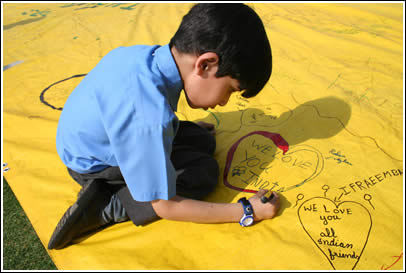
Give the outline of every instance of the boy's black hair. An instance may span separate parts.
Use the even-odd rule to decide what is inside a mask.
[[[209,4],[204,3],[193,6],[189,12],[184,16],[180,25],[177,31],[170,42],[170,47],[175,46],[178,51],[182,53],[194,54],[198,56],[207,52],[215,52],[219,57],[219,68],[215,77],[230,76],[239,81],[241,90],[245,90],[241,95],[247,98],[255,96],[264,86],[269,79],[272,71],[272,59],[271,48],[262,22],[260,18],[253,9],[243,4],[233,3],[229,4],[225,3]]]

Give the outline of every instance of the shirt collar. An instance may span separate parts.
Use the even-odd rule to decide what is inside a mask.
[[[174,112],[177,110],[177,106],[180,95],[180,93],[183,88],[183,83],[178,70],[177,66],[170,50],[169,43],[156,49],[154,53],[153,53],[157,61],[158,67],[164,78],[165,83],[166,87],[166,95],[169,102]]]

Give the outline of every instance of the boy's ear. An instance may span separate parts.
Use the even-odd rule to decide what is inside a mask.
[[[218,68],[219,58],[217,54],[213,52],[207,52],[197,57],[195,64],[194,71],[195,69],[196,74],[201,76],[207,74],[207,73],[214,74],[216,73]]]

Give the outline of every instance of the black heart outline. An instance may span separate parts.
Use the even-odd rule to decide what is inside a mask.
[[[370,220],[370,224],[367,236],[363,247],[356,262],[352,268],[353,271],[354,269],[358,263],[362,255],[368,241],[372,227],[372,218],[367,208],[360,203],[353,201],[346,201],[340,202],[337,206],[335,202],[327,198],[323,197],[314,197],[312,198],[307,200],[302,203],[299,207],[297,211],[298,217],[302,227],[308,236],[319,249],[323,254],[329,262],[335,271],[336,269],[333,264],[330,260],[326,254],[319,246],[314,240],[313,238],[306,229],[301,219],[300,214],[300,210],[303,205],[309,201],[313,200],[314,199],[325,199],[333,203],[336,207],[337,209],[341,204],[348,203],[354,203],[364,208],[368,215]]]

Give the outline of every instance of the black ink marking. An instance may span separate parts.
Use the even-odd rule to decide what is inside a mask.
[[[322,189],[324,190],[324,197],[326,197],[326,194],[329,189],[329,186],[327,185],[323,185]]]
[[[264,124],[260,122],[258,124],[255,120],[253,123],[251,119],[250,121],[244,122],[244,118],[249,117],[253,115],[251,109],[255,109],[256,108],[251,108],[239,110],[239,126],[237,129],[233,130],[218,130],[216,133],[217,136],[223,133],[235,133],[239,131],[244,126],[258,126],[270,128],[278,126],[286,122],[291,118],[293,114],[292,110],[280,104],[275,103],[270,105],[264,106],[262,106],[267,108],[265,109],[271,109],[270,106],[273,105],[277,105],[287,109],[288,110],[284,113],[287,113],[287,117],[281,120],[281,121],[271,125]],[[264,117],[269,118],[273,120],[276,120],[279,119],[274,116],[268,115],[264,113],[260,113]],[[256,105],[253,105],[249,107],[256,107]],[[215,117],[216,119],[217,121],[217,117]]]
[[[300,193],[300,194],[297,195],[297,198],[296,203],[294,207],[296,207],[299,201],[303,199],[304,197],[304,195]]]
[[[55,85],[56,85],[63,82],[74,78],[83,77],[87,75],[88,74],[77,74],[79,75],[74,75],[70,77],[59,81],[52,84],[43,90],[40,95],[40,101],[44,104],[50,107],[55,110],[62,111],[63,109],[63,107],[56,107],[52,105],[45,100],[45,94],[49,89]]]
[[[364,196],[364,200],[368,201],[372,208],[375,210],[375,209],[371,202],[372,196],[368,194],[365,194]]]
[[[334,198],[334,202],[336,203],[340,202],[340,200],[342,196],[344,193],[340,193],[342,194],[337,198],[337,197]]]
[[[3,26],[3,30],[8,30],[17,26],[20,26],[28,24],[39,21],[45,18],[43,15],[42,17],[38,18],[33,18],[20,21],[12,24],[6,25]]]
[[[306,145],[297,145],[284,155],[279,151],[264,158],[257,157],[257,154],[248,154],[245,149],[245,158],[236,165],[231,171],[232,176],[235,180],[229,181],[227,177],[232,164],[233,156],[239,142],[247,136],[245,136],[232,146],[227,155],[226,167],[223,176],[223,181],[224,185],[235,190],[256,193],[256,190],[247,189],[243,189],[235,185],[236,182],[241,182],[247,185],[262,188],[268,186],[273,187],[269,189],[279,192],[285,192],[297,188],[314,179],[324,170],[324,161],[323,157],[319,151],[313,147]],[[292,182],[286,186],[278,180],[278,181],[267,180],[259,176],[264,170],[266,174],[274,165],[269,165],[272,161],[275,162],[279,162],[286,167],[307,169],[311,171],[311,174],[303,179],[302,177],[298,182]],[[315,160],[311,162],[297,159],[294,153],[309,152],[315,155]],[[250,143],[261,156],[262,150],[267,153],[266,145],[261,146],[254,142]],[[242,175],[241,167],[246,167],[245,175]],[[281,184],[279,189],[275,190],[274,187],[278,186]],[[256,168],[254,173],[250,168]]]
[[[379,184],[384,181],[388,178],[393,176],[394,177],[403,175],[403,171],[399,169],[390,169],[392,170],[387,170],[371,176],[360,179],[359,180],[341,187],[339,187],[343,192],[344,195],[348,195],[354,192],[363,191],[367,190],[372,187]]]
[[[314,108],[320,118],[330,119],[334,119],[338,121],[341,125],[344,130],[345,130],[350,134],[356,137],[362,138],[366,138],[372,140],[375,144],[378,149],[379,149],[389,157],[394,160],[401,162],[403,162],[403,160],[395,158],[383,149],[377,142],[373,137],[367,136],[361,136],[351,132],[352,131],[349,131],[340,119],[336,117],[324,116],[321,115],[316,106],[312,105],[303,105],[301,106],[309,106]],[[293,95],[292,93],[291,95],[292,98],[297,104],[302,105],[298,102]]]
[[[342,259],[355,260],[355,261],[351,268],[354,269],[357,265],[367,244],[372,227],[372,218],[370,213],[367,208],[360,203],[352,201],[346,201],[336,204],[330,199],[322,197],[314,197],[303,202],[298,209],[297,212],[300,223],[305,232],[327,259],[334,270],[336,269],[334,262],[335,259]],[[356,207],[363,209],[357,212],[366,212],[369,220],[369,225],[365,240],[358,250],[355,245],[350,242],[344,242],[340,236],[336,231],[335,225],[339,224],[342,219],[346,217],[356,217],[353,210]],[[307,226],[302,219],[305,214],[308,217],[308,215],[315,215],[308,221],[312,221],[320,216],[320,220],[322,220],[322,232],[319,230],[309,230],[308,227],[313,227],[313,225]],[[328,236],[334,239],[327,240],[321,239]],[[331,203],[334,204],[333,208],[325,206]],[[339,208],[344,204],[352,206]],[[332,226],[324,225],[326,220]],[[354,251],[347,252],[344,250],[349,248]],[[332,251],[332,247],[338,247],[338,250],[334,249]],[[327,215],[332,217],[328,219]],[[320,248],[324,245],[324,249]]]
[[[334,81],[330,84],[326,90],[327,90],[333,86],[337,81],[340,77],[341,76],[341,72]]]
[[[20,60],[16,61],[5,66],[3,66],[3,71],[4,71],[12,67],[22,63],[24,62],[23,60]]]

